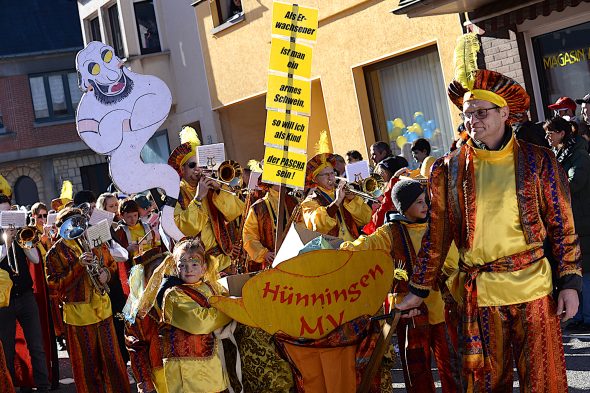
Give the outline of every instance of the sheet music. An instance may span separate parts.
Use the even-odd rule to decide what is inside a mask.
[[[49,213],[47,217],[47,220],[46,225],[48,226],[52,226],[55,224],[57,217],[58,213]]]
[[[25,211],[2,211],[0,214],[0,227],[5,228],[21,228],[26,226],[26,222],[27,214]]]
[[[213,164],[213,167],[209,169],[216,169],[225,160],[225,156],[224,143],[216,143],[218,144],[213,144],[198,146],[196,154],[198,166],[206,168]]]
[[[115,215],[115,214],[107,211],[96,208],[95,208],[89,220],[89,225],[92,226],[97,224],[101,221],[106,219],[110,228],[111,224],[112,225]]]
[[[87,234],[88,240],[92,248],[96,247],[112,239],[111,238],[110,225],[105,218],[94,225],[87,228]]]
[[[347,164],[345,168],[347,181],[350,183],[357,181],[359,178],[365,179],[370,176],[370,172],[369,165],[368,161],[364,160],[365,161],[354,162],[356,163]]]

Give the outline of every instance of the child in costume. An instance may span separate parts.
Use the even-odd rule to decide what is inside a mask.
[[[162,311],[161,325],[159,330],[162,346],[166,383],[169,392],[181,393],[186,392],[194,393],[199,392],[207,393],[223,391],[229,387],[229,378],[224,365],[221,340],[216,336],[215,331],[227,325],[232,319],[211,306],[208,300],[211,296],[223,294],[224,290],[217,282],[217,274],[214,264],[210,263],[211,259],[205,257],[203,245],[199,239],[189,239],[175,245],[173,256],[176,267],[176,275],[167,278],[162,284],[158,293],[157,301]]]
[[[411,393],[435,392],[434,380],[431,371],[431,349],[434,354],[442,384],[442,392],[459,392],[458,382],[451,369],[451,354],[444,314],[444,304],[439,291],[433,291],[425,301],[426,306],[422,310],[422,314],[412,319],[401,319],[397,326],[397,334],[405,380],[406,390]],[[389,251],[394,261],[405,261],[405,270],[410,273],[420,247],[422,238],[427,228],[428,205],[425,200],[427,194],[417,180],[400,180],[392,189],[392,199],[398,213],[389,216],[386,224],[378,228],[376,232],[368,236],[363,236],[352,242],[344,242],[340,248],[346,250],[382,250]],[[407,281],[396,281],[394,288],[399,296],[408,292]]]

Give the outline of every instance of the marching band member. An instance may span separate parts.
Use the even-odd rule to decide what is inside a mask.
[[[359,235],[359,227],[368,223],[371,218],[372,211],[362,198],[345,190],[346,183],[342,182],[336,185],[334,166],[334,155],[330,153],[320,153],[308,161],[306,172],[306,187],[316,187],[302,203],[301,208],[304,222],[308,229],[347,240],[355,240]]]
[[[10,373],[7,367],[2,344],[0,340],[0,385],[5,393],[13,393],[15,392]],[[0,309],[9,306],[10,298],[10,292],[13,285],[12,281],[9,276],[8,272],[0,269]]]
[[[86,267],[93,263],[93,258],[98,258],[104,264],[97,279],[102,286],[116,274],[116,265],[105,244],[92,249],[92,252],[84,252],[77,239],[71,240],[60,238],[48,252],[46,263],[46,275],[50,290],[63,303],[63,319],[65,323],[68,349],[77,391],[90,393],[129,392],[129,382],[121,353],[117,344],[110,299],[108,294],[101,295],[91,283]],[[74,215],[82,214],[81,210],[67,207],[58,214],[56,224],[59,228],[66,220]]]
[[[213,295],[223,294],[224,289],[217,282],[218,275],[214,261],[206,257],[205,251],[199,238],[182,241],[175,246],[173,256],[176,267],[176,274],[164,281],[158,293],[157,301],[162,311],[162,323],[160,327],[167,391],[176,393],[209,392],[221,392],[228,388],[229,384],[228,374],[222,363],[220,352],[223,348],[220,339],[215,336],[214,331],[226,325],[231,321],[229,317],[209,305],[208,298]]]
[[[140,299],[153,272],[167,256],[167,253],[161,253],[159,249],[151,249],[134,258],[134,266],[131,271],[130,282],[131,291],[123,312],[126,321],[125,332],[126,345],[130,356],[131,365],[139,393],[146,393],[150,392],[167,393],[161,346],[161,341],[158,335],[158,328],[161,315],[158,307],[152,307],[143,318],[136,317]]]
[[[400,320],[397,326],[397,333],[406,389],[409,393],[435,392],[434,380],[431,371],[431,348],[436,361],[442,385],[442,392],[452,393],[460,390],[453,376],[450,363],[452,348],[448,347],[444,311],[444,304],[440,291],[432,291],[425,301],[426,309],[424,313],[410,320]],[[394,261],[404,261],[410,274],[420,247],[422,238],[427,228],[426,218],[428,213],[428,206],[425,200],[426,194],[419,182],[412,180],[401,180],[395,184],[391,192],[394,205],[399,213],[393,216],[393,220],[380,227],[371,235],[361,237],[353,242],[344,242],[340,248],[346,250],[374,250],[378,249],[390,252]],[[407,281],[396,281],[396,295],[408,293]]]
[[[235,220],[243,214],[244,204],[237,196],[224,192],[220,192],[221,185],[215,180],[203,177],[203,169],[197,166],[196,149],[200,144],[195,130],[189,127],[184,127],[181,133],[181,145],[174,150],[169,158],[168,163],[178,172],[181,177],[180,195],[174,213],[176,224],[186,237],[200,236],[208,258],[217,266],[218,271],[222,271],[231,266],[235,247],[239,240],[238,227]]]

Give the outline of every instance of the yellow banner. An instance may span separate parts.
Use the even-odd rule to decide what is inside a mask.
[[[305,253],[279,264],[276,268],[264,271],[247,281],[242,290],[243,298],[228,298],[217,296],[210,299],[212,305],[239,322],[260,328],[271,334],[281,331],[292,337],[300,337],[315,339],[323,337],[339,326],[358,317],[365,315],[372,316],[379,310],[393,282],[393,265],[390,255],[382,251],[351,251],[321,250]]]
[[[271,147],[266,147],[265,152],[263,168],[262,181],[265,182],[278,185],[283,184],[295,188],[303,189],[305,182],[305,175],[307,159],[306,154],[299,153]]]
[[[269,75],[268,83],[268,87],[266,99],[266,108],[271,109],[288,110],[303,114],[310,115],[311,107],[311,81],[304,81],[283,76]]]
[[[307,144],[309,119],[308,117],[274,111],[267,111],[267,116],[265,132],[264,144],[268,146],[282,147],[288,145],[289,149],[297,150],[302,152],[306,152]]]
[[[278,2],[273,2],[272,35],[278,35],[316,42],[318,24],[318,9],[313,8],[301,7],[296,5]]]
[[[271,44],[270,69],[276,71],[294,75],[309,79],[311,76],[312,52],[312,47],[305,45],[292,42],[277,38],[272,38]]]

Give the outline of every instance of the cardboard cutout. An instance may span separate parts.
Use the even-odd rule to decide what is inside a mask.
[[[237,321],[250,326],[259,327],[270,334],[282,332],[292,337],[302,337],[312,339],[318,339],[325,336],[337,327],[362,315],[373,315],[378,311],[391,287],[393,279],[393,265],[390,255],[382,251],[362,251],[320,250],[303,254],[282,263],[275,268],[260,273],[246,282],[242,290],[243,298],[229,298],[222,296],[214,296],[209,299],[213,306]]]
[[[115,54],[113,48],[100,42],[93,41],[77,54],[76,61],[80,87],[84,92],[78,107],[76,119],[78,133],[83,141],[96,153],[110,157],[109,166],[111,178],[119,190],[128,194],[141,192],[158,187],[164,189],[168,197],[177,199],[180,189],[180,178],[174,169],[166,164],[145,164],[141,158],[140,154],[144,146],[167,118],[172,100],[170,91],[164,82],[152,75],[142,75],[131,72]],[[184,236],[176,226],[173,217],[174,206],[165,205],[162,209],[161,224],[166,234],[179,241]]]

